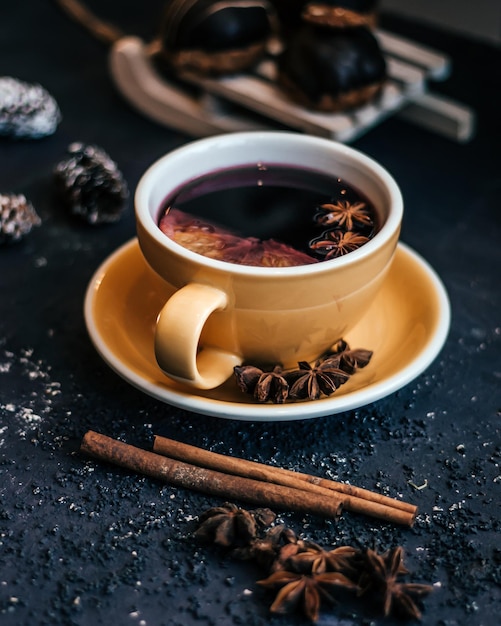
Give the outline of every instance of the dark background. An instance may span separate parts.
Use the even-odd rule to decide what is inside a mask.
[[[383,25],[452,55],[453,76],[433,88],[475,109],[479,119],[475,138],[464,146],[392,117],[353,144],[387,166],[402,187],[406,208],[402,239],[430,262],[447,286],[452,306],[452,327],[444,349],[427,371],[405,388],[372,405],[344,414],[288,423],[239,422],[196,415],[155,401],[118,378],[100,359],[87,336],[82,311],[84,292],[94,271],[109,254],[136,234],[131,201],[124,217],[116,225],[92,227],[72,219],[55,198],[51,171],[73,141],[100,144],[117,162],[133,191],[144,169],[165,152],[188,141],[187,135],[154,124],[133,111],[114,89],[107,67],[108,48],[66,18],[52,2],[22,2],[0,9],[0,74],[42,84],[57,100],[64,116],[54,136],[35,141],[0,140],[0,193],[23,193],[32,201],[44,222],[21,243],[0,249],[0,623],[7,625],[72,624],[76,625],[127,624],[145,626],[207,624],[303,624],[300,616],[274,617],[267,611],[273,597],[254,583],[263,575],[254,565],[233,561],[215,549],[197,546],[192,536],[199,513],[220,502],[83,458],[77,449],[88,428],[148,448],[155,432],[218,451],[332,477],[411,501],[421,508],[414,529],[401,528],[346,513],[339,522],[285,512],[279,517],[301,535],[329,547],[348,543],[380,550],[403,544],[411,580],[436,584],[435,592],[424,601],[423,625],[497,625],[501,609],[500,488],[500,309],[499,266],[501,186],[499,150],[500,126],[501,50],[383,15]],[[129,33],[150,39],[155,35],[163,2],[95,2],[88,4]],[[321,613],[320,625],[393,624],[365,606],[339,607]]]

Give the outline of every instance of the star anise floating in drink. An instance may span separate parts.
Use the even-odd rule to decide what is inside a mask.
[[[266,577],[256,581],[261,587],[277,592],[269,610],[276,614],[301,613],[312,622],[316,622],[322,609],[335,606],[345,599],[349,599],[351,603],[358,598],[362,598],[365,605],[373,606],[385,616],[394,615],[409,619],[420,619],[421,613],[416,601],[431,592],[433,587],[425,584],[402,582],[402,577],[410,573],[404,564],[404,552],[402,547],[397,547],[382,553],[369,549],[362,549],[347,545],[327,549],[309,540],[298,537],[295,532],[284,524],[275,525],[276,515],[268,509],[246,511],[229,502],[220,507],[215,507],[200,516],[200,526],[195,535],[210,540],[238,560],[252,560],[264,569]]]
[[[374,218],[365,202],[357,202],[340,201],[333,203],[327,203],[320,205],[314,219],[318,225],[330,227],[319,236],[309,242],[309,249],[324,260],[328,260],[339,257],[352,252],[369,241],[375,230]]]
[[[321,205],[315,219],[316,222],[322,225],[331,226],[342,227],[348,231],[357,230],[357,228],[373,228],[374,222],[365,202],[356,202],[352,203],[345,201],[340,201],[335,203],[328,203]]]
[[[255,400],[261,403],[270,402],[280,404],[284,403],[288,400],[294,401],[301,400],[317,400],[322,397],[331,395],[353,375],[358,370],[367,366],[372,356],[372,351],[365,349],[356,349],[352,350],[344,340],[340,340],[333,348],[320,359],[316,360],[313,364],[303,361],[298,362],[298,369],[285,370],[279,365],[275,365],[269,368],[261,368],[254,365],[244,365],[235,367],[234,372],[237,385],[242,392],[252,395]]]
[[[329,230],[324,232],[321,236],[311,241],[309,245],[312,250],[318,254],[324,257],[324,260],[328,260],[342,256],[355,250],[370,240],[365,236],[352,231]]]
[[[160,230],[175,242],[191,251],[216,260],[245,265],[275,268],[307,265],[331,260],[354,251],[366,243],[376,234],[379,225],[376,209],[352,190],[346,188],[333,190],[333,195],[326,195],[318,205],[318,191],[310,201],[300,201],[301,216],[297,224],[285,226],[282,231],[277,227],[259,228],[259,236],[245,233],[239,234],[233,230],[233,226],[227,226],[211,221],[211,217],[203,217],[207,207],[202,204],[203,193],[197,194],[191,186],[185,199],[182,195],[169,200],[164,208],[159,224]],[[244,181],[251,173],[252,177],[242,188],[248,191],[257,186],[262,194],[274,189],[273,182],[264,184],[260,174],[259,182],[253,179],[252,169],[242,175]],[[216,202],[213,195],[223,191],[213,187],[214,177],[205,181],[214,202],[225,204],[223,195]],[[273,214],[275,201],[270,198],[267,202],[261,196],[258,202],[263,202]],[[347,199],[346,192],[352,199]],[[299,185],[298,189],[305,190]]]

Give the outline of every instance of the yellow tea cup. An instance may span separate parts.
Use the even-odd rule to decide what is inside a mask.
[[[355,149],[330,140],[292,132],[253,131],[226,134],[193,141],[163,156],[145,172],[138,185],[135,196],[137,235],[146,263],[176,290],[159,312],[155,334],[155,353],[159,367],[172,379],[200,389],[216,388],[232,375],[234,367],[243,363],[280,364],[285,368],[296,366],[298,361],[313,361],[324,353],[362,318],[379,289],[391,264],[398,241],[403,211],[403,201],[397,183],[381,165]],[[266,168],[277,164],[292,171],[303,168],[344,181],[369,200],[377,216],[378,228],[373,237],[363,245],[343,256],[320,262],[289,267],[270,267],[243,265],[208,257],[186,248],[164,234],[159,226],[166,200],[194,181],[215,172],[254,165]]]

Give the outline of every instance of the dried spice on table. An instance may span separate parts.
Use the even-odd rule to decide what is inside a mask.
[[[302,612],[312,621],[317,621],[322,602],[327,602],[331,605],[335,604],[336,600],[332,594],[333,590],[341,588],[345,590],[356,591],[358,586],[340,572],[330,572],[302,574],[285,570],[278,570],[266,579],[258,581],[261,586],[272,589],[281,589],[270,607],[270,611],[274,613],[289,613],[301,607]]]
[[[295,571],[311,572],[315,573],[332,572],[342,572],[347,575],[355,576],[357,572],[357,568],[354,564],[355,560],[360,554],[359,550],[351,546],[340,546],[331,550],[326,550],[318,544],[311,542],[304,542],[304,548],[289,558],[289,562]]]
[[[424,584],[400,582],[399,577],[409,573],[403,562],[403,547],[398,547],[381,554],[369,548],[365,553],[365,561],[362,574],[359,583],[362,590],[360,595],[370,594],[375,596],[381,606],[384,615],[397,614],[403,617],[414,619],[421,619],[421,613],[414,599],[424,597],[433,591],[433,586]]]
[[[425,595],[430,587],[400,582],[397,577],[407,572],[402,563],[402,552],[385,553],[381,556],[369,551],[365,553],[346,545],[325,549],[316,543],[297,537],[295,533],[281,524],[275,526],[276,516],[272,509],[264,508],[246,510],[230,502],[201,513],[195,536],[205,542],[214,544],[236,558],[254,561],[265,568],[268,579],[263,585],[283,587],[273,605],[275,611],[282,612],[300,606],[311,619],[316,619],[323,599],[331,600],[334,590],[359,589],[361,594],[382,597],[385,612],[395,609],[410,615],[419,615],[418,610],[411,597],[417,595]],[[191,458],[197,465],[179,460],[174,448],[174,458],[165,455],[166,449],[150,452],[90,431],[84,437],[80,450],[92,456],[161,479],[175,486],[197,490],[220,497],[225,496],[248,502],[267,503],[282,510],[299,511],[313,515],[318,514],[337,520],[343,503],[341,495],[317,485],[322,493],[312,493],[310,484],[306,489],[308,476],[303,474],[294,487],[285,487],[261,470],[261,475],[250,478],[240,476],[238,459],[230,463],[230,467],[213,470],[203,464],[204,453]],[[277,468],[275,472],[289,474],[289,470]],[[345,504],[350,504],[350,499],[362,499],[350,495]],[[402,513],[402,509],[397,507],[396,512]],[[386,512],[384,519],[391,519]]]
[[[271,572],[282,568],[283,564],[288,557],[290,550],[297,551],[297,537],[294,531],[283,524],[279,524],[268,529],[264,535],[258,535],[246,546],[234,550],[231,555],[240,560],[252,560],[259,564],[267,571]]]
[[[275,519],[275,514],[268,509],[259,509],[255,511],[249,511],[231,503],[226,503],[221,506],[212,508],[200,516],[200,526],[194,535],[200,540],[213,543],[225,547],[240,547],[249,545],[257,536],[258,527],[264,525],[269,526]]]
[[[297,537],[294,531],[282,523],[265,529],[253,525],[253,531],[243,538],[242,545],[228,552],[233,557],[242,560],[252,560],[262,567],[267,574],[266,578],[258,580],[257,585],[278,592],[270,607],[270,612],[280,614],[302,612],[312,623],[318,620],[320,611],[325,605],[334,606],[348,598],[352,603],[355,598],[373,598],[385,616],[393,614],[410,619],[420,619],[421,613],[414,599],[424,597],[434,589],[431,585],[401,582],[401,577],[409,573],[403,562],[403,548],[399,546],[381,554],[371,549],[364,550],[348,545],[327,549],[309,540]],[[223,516],[253,514],[228,503],[223,506],[208,510],[209,519],[223,509]],[[206,513],[200,517],[202,529],[207,523]],[[274,515],[269,515],[266,520],[270,521]]]

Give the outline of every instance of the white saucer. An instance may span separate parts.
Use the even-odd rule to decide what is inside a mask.
[[[438,355],[446,339],[450,323],[450,305],[444,286],[434,271],[425,260],[404,244],[399,244],[394,261],[380,293],[356,328],[344,337],[352,348],[366,348],[374,351],[370,365],[358,372],[333,395],[319,400],[280,404],[259,404],[238,389],[233,379],[216,389],[199,391],[187,388],[167,378],[157,366],[153,349],[153,333],[157,314],[172,291],[146,264],[140,251],[136,238],[119,248],[98,268],[88,286],[85,298],[84,313],[89,334],[100,355],[113,370],[130,383],[151,396],[169,404],[198,413],[236,420],[275,421],[304,419],[339,413],[369,404],[398,390],[422,373]]]

